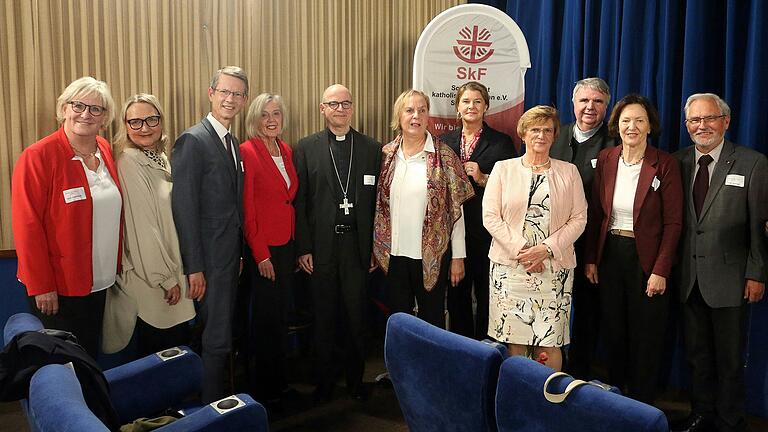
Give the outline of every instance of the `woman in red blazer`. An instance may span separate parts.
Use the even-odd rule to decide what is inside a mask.
[[[294,241],[295,217],[293,202],[298,186],[297,176],[292,160],[292,151],[288,144],[279,138],[285,123],[285,109],[280,95],[264,93],[256,97],[248,111],[246,119],[247,131],[250,139],[240,146],[244,169],[244,197],[245,237],[249,253],[245,254],[245,281],[251,293],[249,310],[252,316],[249,338],[255,367],[251,374],[251,384],[254,397],[259,401],[271,404],[277,402],[285,384],[283,367],[284,357],[283,339],[286,330],[285,315],[285,302],[292,289],[292,282],[295,265]]]
[[[682,186],[678,163],[674,157],[649,145],[647,137],[659,135],[660,125],[658,112],[646,98],[633,94],[625,97],[616,104],[608,124],[609,132],[620,137],[621,145],[603,150],[598,155],[588,219],[585,274],[591,282],[599,284],[604,334],[609,357],[609,378],[611,383],[625,389],[630,397],[650,404],[654,401],[668,313],[669,297],[666,293],[666,282],[674,259],[682,225]]]
[[[90,77],[83,77],[72,82],[57,99],[56,114],[61,126],[57,131],[26,148],[16,162],[12,183],[12,224],[18,260],[17,277],[26,287],[32,309],[46,328],[55,328],[72,332],[90,355],[95,358],[99,351],[106,290],[114,284],[119,269],[122,234],[121,222],[122,202],[119,182],[109,143],[97,134],[114,118],[114,103],[107,84]]]

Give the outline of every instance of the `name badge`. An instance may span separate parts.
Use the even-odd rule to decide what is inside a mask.
[[[591,159],[591,165],[593,169],[595,169],[597,164],[597,159],[595,158],[596,159]]]
[[[375,185],[375,176],[373,175],[363,175],[363,184],[366,185]]]
[[[86,199],[86,195],[85,192],[84,187],[79,187],[75,188],[69,189],[63,191],[63,195],[65,203],[69,203]]]
[[[744,187],[745,183],[745,177],[742,175],[734,174],[730,174],[726,176],[725,185],[731,186]]]
[[[244,165],[242,159],[240,162],[241,171],[243,172],[245,171],[244,169]]]
[[[652,182],[652,187],[654,191],[658,190],[658,189],[660,185],[660,181],[655,175]]]

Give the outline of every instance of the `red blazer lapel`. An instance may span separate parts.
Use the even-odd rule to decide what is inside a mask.
[[[651,187],[657,171],[658,157],[658,153],[657,149],[649,145],[647,145],[644,158],[639,177],[633,207],[633,222],[636,223],[641,209],[645,199]]]
[[[295,168],[293,165],[292,155],[292,151],[288,144],[282,140],[278,140],[278,144],[281,149],[281,154],[290,182],[290,186],[287,190],[288,196],[291,200],[295,197],[298,186],[298,180]],[[280,174],[280,180],[282,180],[282,174]],[[285,186],[285,182],[283,181],[283,185]]]

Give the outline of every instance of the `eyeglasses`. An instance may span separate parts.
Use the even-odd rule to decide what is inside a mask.
[[[712,124],[717,120],[726,117],[726,115],[718,115],[720,116],[715,116],[695,117],[685,120],[686,124],[693,126],[701,124],[702,122],[706,124]]]
[[[246,97],[248,95],[244,92],[241,92],[233,91],[226,89],[221,89],[213,88],[214,91],[220,93],[225,99],[229,97],[229,96],[233,96],[236,99],[242,99]]]
[[[323,104],[329,107],[333,110],[337,110],[340,106],[343,110],[350,109],[353,103],[351,102],[353,101],[335,101],[323,102]]]
[[[145,122],[148,127],[153,128],[159,125],[161,118],[159,115],[153,115],[142,119],[138,118],[126,120],[126,122],[132,130],[141,130]]]
[[[554,134],[554,128],[540,128],[536,127],[538,128],[532,128],[528,130],[531,134],[535,135],[542,134],[546,135],[550,135]]]
[[[77,101],[71,101],[67,103],[72,106],[72,110],[76,113],[83,113],[87,109],[91,115],[97,117],[102,115],[106,112],[106,108],[98,105],[90,105]]]

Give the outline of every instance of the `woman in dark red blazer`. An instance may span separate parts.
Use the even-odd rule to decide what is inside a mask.
[[[651,404],[654,400],[668,313],[669,297],[666,293],[666,283],[675,255],[682,224],[682,186],[678,163],[672,156],[649,145],[647,137],[659,135],[660,125],[658,112],[647,99],[638,95],[627,95],[616,104],[608,124],[610,134],[620,137],[621,145],[599,152],[595,173],[587,234],[587,245],[585,257],[585,273],[590,282],[599,284],[603,322],[602,328],[609,357],[609,378],[611,383],[625,389],[629,397]]]
[[[298,183],[290,146],[279,138],[285,123],[285,109],[280,95],[264,93],[256,97],[247,112],[246,125],[250,139],[240,146],[244,170],[244,232],[249,253],[245,253],[244,280],[251,293],[249,310],[252,317],[249,337],[252,359],[256,362],[251,374],[252,393],[257,400],[270,404],[277,402],[285,384],[283,368],[284,356],[283,338],[286,330],[285,313],[285,301],[291,290],[295,263],[294,243],[295,217],[293,202],[298,187]]]

